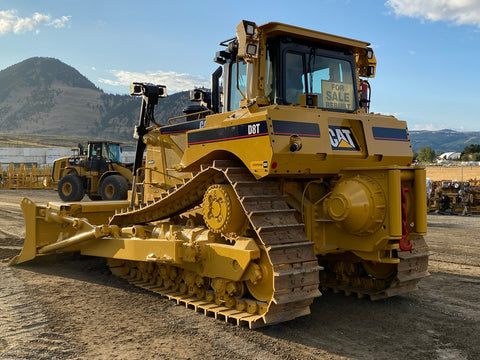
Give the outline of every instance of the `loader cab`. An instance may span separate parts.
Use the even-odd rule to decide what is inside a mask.
[[[121,162],[121,150],[120,143],[104,142],[88,142],[87,152],[86,171],[97,171],[103,173],[109,170],[109,165],[112,163],[117,163]]]
[[[360,94],[358,90],[360,80],[358,76],[373,77],[376,63],[372,50],[367,47],[367,43],[312,31],[277,23],[271,23],[257,27],[254,23],[245,22],[237,28],[237,37],[221,43],[227,49],[217,53],[215,61],[223,66],[221,81],[213,76],[213,96],[222,105],[214,112],[223,112],[234,111],[254,101],[259,105],[298,105],[333,111],[354,112],[360,108],[361,104]],[[250,27],[252,35],[238,33]]]

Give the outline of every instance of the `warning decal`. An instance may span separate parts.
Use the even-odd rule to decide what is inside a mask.
[[[252,161],[250,164],[250,168],[255,169],[267,169],[268,167],[268,161],[264,160],[266,161]]]
[[[337,126],[329,125],[329,133],[332,150],[345,150],[358,151],[360,150],[357,142],[350,128],[348,127]]]
[[[355,97],[354,98],[353,84],[347,84],[345,83],[322,80],[322,89],[323,107],[325,108],[347,110],[351,111],[355,109],[354,105]]]

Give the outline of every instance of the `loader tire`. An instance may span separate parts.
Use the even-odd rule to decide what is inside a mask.
[[[128,191],[128,185],[127,180],[123,177],[119,175],[111,175],[103,180],[100,186],[100,193],[103,200],[122,200],[127,199]]]
[[[78,175],[68,174],[61,178],[58,184],[58,192],[61,199],[66,202],[79,201],[83,198],[85,194],[81,179]]]

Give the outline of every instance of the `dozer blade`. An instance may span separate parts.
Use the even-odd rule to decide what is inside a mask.
[[[38,205],[28,198],[24,198],[21,204],[25,222],[25,239],[21,253],[13,258],[8,265],[19,264],[33,259],[41,254],[72,251],[78,250],[78,244],[85,241],[107,235],[109,217],[113,215],[116,209],[129,206],[127,201],[70,202],[72,203],[53,202]]]

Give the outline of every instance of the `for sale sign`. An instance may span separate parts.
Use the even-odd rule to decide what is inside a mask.
[[[353,85],[339,82],[334,82],[330,81],[322,80],[322,87],[323,107],[325,108],[347,110],[354,110],[354,103],[355,99]]]

